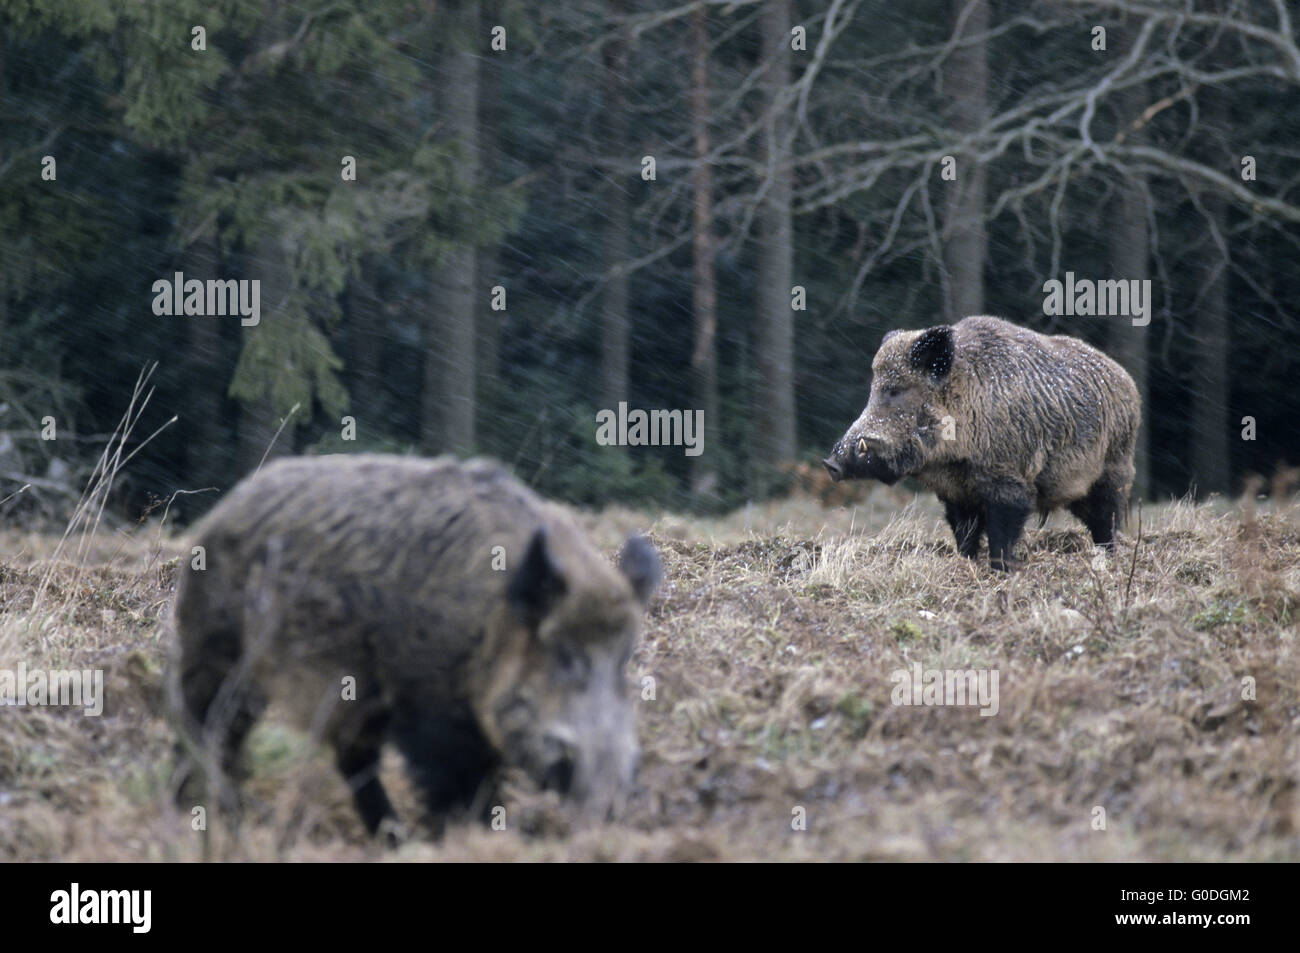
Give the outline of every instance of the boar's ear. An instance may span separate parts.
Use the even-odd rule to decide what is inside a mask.
[[[567,590],[567,582],[551,555],[545,529],[539,527],[532,536],[522,562],[512,576],[508,585],[507,596],[511,609],[519,619],[532,627],[537,626]]]
[[[634,534],[628,538],[619,556],[618,563],[619,568],[628,579],[639,601],[645,606],[661,579],[662,573],[660,558],[651,543],[643,536]]]
[[[943,379],[950,370],[954,354],[952,327],[947,325],[939,325],[925,330],[913,343],[910,353],[910,364],[915,370],[927,372],[936,383]]]

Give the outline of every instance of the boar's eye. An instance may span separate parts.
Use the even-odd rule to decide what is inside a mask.
[[[564,679],[579,682],[585,681],[589,674],[590,664],[586,654],[562,643],[557,646],[556,655],[556,661],[560,674]]]
[[[891,398],[898,397],[901,393],[901,388],[897,387],[890,387],[887,392],[887,396]]]

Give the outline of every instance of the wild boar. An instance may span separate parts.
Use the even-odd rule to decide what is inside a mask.
[[[499,768],[520,768],[543,789],[553,789],[601,816],[618,807],[633,778],[639,749],[625,669],[638,637],[643,611],[660,576],[659,556],[643,536],[630,537],[615,568],[606,560],[562,508],[549,504],[491,462],[367,455],[280,459],[241,483],[197,526],[193,540],[202,550],[182,571],[175,603],[174,697],[183,733],[221,777],[238,776],[240,745],[270,700],[279,699],[297,723],[332,746],[337,768],[351,786],[356,807],[371,834],[397,816],[377,773],[382,746],[390,739],[402,754],[437,831],[450,813],[477,804],[482,814]]]
[[[1043,519],[1055,508],[1066,507],[1087,526],[1094,543],[1113,549],[1115,528],[1125,520],[1134,473],[1133,456],[1141,415],[1140,398],[1134,382],[1119,364],[1074,336],[1042,335],[991,316],[972,316],[957,323],[915,331],[891,331],[885,336],[872,364],[872,380],[868,405],[823,462],[834,480],[868,477],[890,484],[911,475],[939,496],[961,554],[974,558],[986,533],[991,567],[1008,569],[1028,515],[1036,509]]]

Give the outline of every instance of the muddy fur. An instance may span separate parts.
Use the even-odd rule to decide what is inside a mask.
[[[624,667],[638,637],[644,605],[658,578],[658,556],[642,537],[629,539],[618,567],[606,560],[562,509],[551,506],[491,462],[348,455],[279,460],[237,486],[191,534],[207,565],[197,570],[192,557],[181,575],[174,611],[173,698],[188,753],[219,780],[238,776],[240,744],[270,699],[281,701],[300,726],[331,746],[364,822],[373,833],[396,816],[377,775],[381,747],[390,740],[402,751],[436,830],[450,812],[469,808],[486,815],[501,768],[519,768],[536,782],[600,813],[617,809],[635,769],[639,749]]]
[[[1116,528],[1124,523],[1134,474],[1133,455],[1141,415],[1140,398],[1132,379],[1116,362],[1074,336],[1042,335],[993,317],[975,315],[953,325],[887,333],[873,361],[869,404],[823,462],[834,479],[873,478],[891,484],[905,476],[915,477],[940,497],[961,554],[976,557],[982,537],[988,537],[991,566],[1008,569],[1027,516],[1064,507],[1086,524],[1096,544],[1112,547]]]

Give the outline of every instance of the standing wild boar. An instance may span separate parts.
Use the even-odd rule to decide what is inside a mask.
[[[347,455],[279,460],[238,485],[196,528],[194,542],[203,549],[203,569],[187,564],[178,585],[173,688],[184,733],[217,772],[234,775],[242,742],[269,700],[283,701],[296,722],[332,745],[338,769],[352,787],[357,810],[371,833],[396,815],[377,774],[382,745],[390,739],[401,752],[437,828],[453,809],[483,802],[497,768],[521,768],[540,786],[569,796],[595,814],[616,808],[635,773],[639,745],[625,675],[646,604],[661,574],[658,556],[644,537],[628,539],[616,568],[608,563],[563,510],[547,503],[491,462]]]
[[[1008,569],[1028,514],[1037,509],[1042,517],[1062,505],[1085,523],[1095,543],[1113,548],[1115,527],[1125,519],[1134,472],[1133,455],[1140,418],[1140,398],[1132,379],[1117,363],[1078,339],[1063,335],[1045,336],[993,317],[979,316],[919,331],[889,331],[872,362],[873,377],[867,407],[823,462],[834,480],[869,476],[889,484],[912,475],[938,494],[962,555],[977,556],[981,537],[987,533],[991,566]]]

